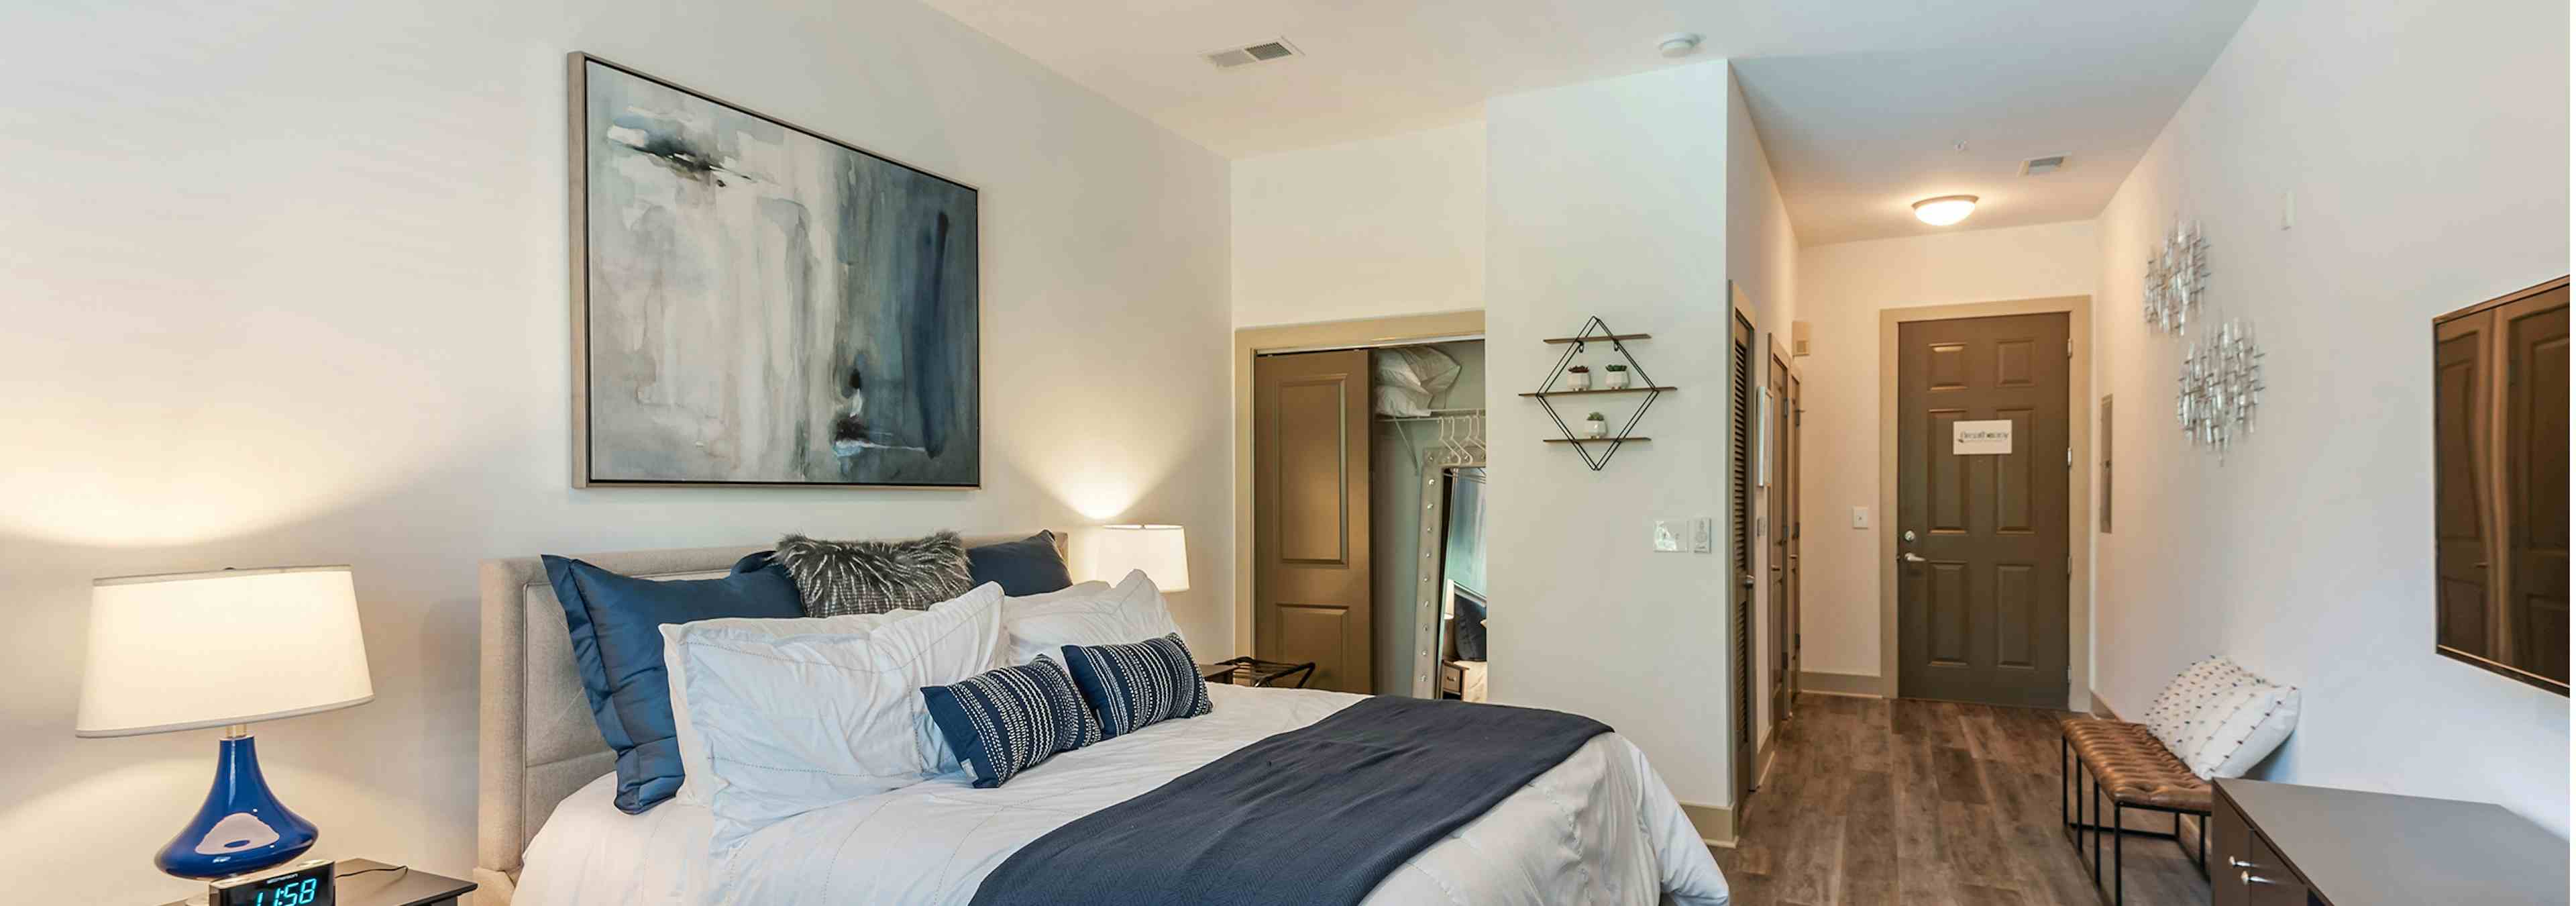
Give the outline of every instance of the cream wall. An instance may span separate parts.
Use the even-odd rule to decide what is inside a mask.
[[[1725,254],[1728,203],[1726,66],[1716,62],[1497,98],[1486,106],[1490,195],[1486,273],[1487,364],[1494,379],[1488,571],[1497,617],[1490,625],[1493,700],[1588,713],[1640,745],[1682,802],[1712,806],[1730,803],[1725,615],[1727,576],[1723,555],[1650,551],[1651,519],[1725,516],[1726,407],[1723,387],[1728,326]],[[1541,339],[1569,335],[1595,314],[1621,332],[1654,334],[1634,348],[1658,381],[1684,389],[1659,401],[1637,429],[1654,441],[1623,446],[1605,470],[1590,472],[1566,445],[1540,442],[1556,432],[1536,405],[1504,394],[1540,380],[1557,353]]]
[[[1726,265],[1732,286],[1753,301],[1756,353],[1757,396],[1771,359],[1770,347],[1787,348],[1790,325],[1796,317],[1798,242],[1761,139],[1731,67],[1728,76]],[[1754,724],[1758,743],[1767,738],[1772,725],[1770,665],[1775,657],[1770,602],[1771,537],[1786,529],[1766,524],[1762,535],[1753,537],[1754,571],[1752,668]],[[1769,488],[1756,489],[1752,512],[1767,513]],[[1724,394],[1722,382],[1708,389]]]
[[[1484,303],[1486,223],[1486,127],[1479,119],[1428,130],[1238,160],[1232,163],[1233,233],[1232,302],[1236,327],[1339,320],[1481,308]]]
[[[2299,728],[2257,777],[2500,803],[2564,835],[2568,832],[2568,700],[2432,654],[2430,335],[2433,316],[2569,272],[2568,5],[2548,0],[2455,4],[2417,0],[2359,5],[2321,0],[2264,0],[2100,217],[2096,391],[2117,394],[2115,534],[2099,536],[2097,690],[2124,715],[2140,713],[2167,679],[2193,659],[2220,652],[2304,693]],[[2264,346],[2267,389],[2253,435],[2222,462],[2185,444],[2169,416],[2180,340],[2147,332],[2135,316],[2143,261],[2156,233],[2179,215],[2198,219],[2212,243],[2212,310],[2251,319]],[[2294,198],[2295,226],[2282,229],[2283,196]]]
[[[1802,456],[1803,671],[1873,677],[1881,674],[1880,533],[1896,531],[1879,507],[1879,314],[1884,309],[2091,294],[2096,288],[2100,257],[2095,225],[2085,221],[1812,246],[1798,250],[1798,318],[1811,324],[1811,354],[1799,360],[1806,415]],[[1869,529],[1850,528],[1853,507],[1869,509]],[[2123,320],[2098,306],[2096,320]],[[2088,430],[2089,416],[2078,412],[2077,432]]]
[[[758,542],[786,531],[858,535],[1062,526],[1124,517],[1189,525],[1199,589],[1174,600],[1189,639],[1222,648],[1229,635],[1227,163],[924,7],[902,2],[456,2],[424,7],[334,3],[16,5],[0,35],[0,73],[13,88],[0,133],[12,163],[0,177],[0,287],[12,324],[0,337],[0,390],[11,426],[0,461],[0,574],[16,639],[0,662],[0,840],[0,873],[83,878],[97,902],[159,903],[190,888],[151,869],[150,856],[198,806],[212,774],[215,730],[101,741],[71,737],[91,577],[240,565],[354,563],[378,699],[362,708],[260,725],[267,774],[288,802],[324,829],[319,855],[372,857],[460,876],[471,867],[476,747],[476,562],[488,556]],[[587,50],[981,186],[986,484],[980,491],[570,489],[564,53]]]

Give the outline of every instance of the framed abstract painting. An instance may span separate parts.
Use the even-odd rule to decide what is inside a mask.
[[[980,485],[980,408],[978,191],[970,186],[588,55],[570,58],[575,486],[818,485],[971,488]]]

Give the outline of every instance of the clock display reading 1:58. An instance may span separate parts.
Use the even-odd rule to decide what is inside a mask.
[[[276,888],[258,890],[252,906],[318,906],[322,903],[320,891],[320,878],[306,878],[298,882],[282,885]]]
[[[333,906],[335,899],[335,865],[325,862],[275,876],[218,887],[211,901],[212,906]]]

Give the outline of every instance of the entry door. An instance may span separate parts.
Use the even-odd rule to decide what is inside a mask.
[[[1768,440],[1769,485],[1764,495],[1767,508],[1769,596],[1766,618],[1769,625],[1767,671],[1770,721],[1775,727],[1787,719],[1790,703],[1788,672],[1790,579],[1789,570],[1791,511],[1788,504],[1789,432],[1792,418],[1786,359],[1775,348],[1769,359],[1767,385],[1772,403],[1769,413]]]
[[[1903,696],[2027,706],[2063,707],[2068,689],[2069,511],[2069,316],[2046,314],[1901,323],[1899,328],[1898,477],[1900,692]],[[2009,452],[1961,452],[1957,429],[2009,429]]]
[[[1365,349],[1262,357],[1255,362],[1255,657],[1318,665],[1308,687],[1367,694],[1374,691],[1370,559],[1369,354]]]

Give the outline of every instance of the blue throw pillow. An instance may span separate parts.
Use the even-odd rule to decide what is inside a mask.
[[[641,814],[676,793],[684,780],[663,660],[662,625],[725,617],[790,618],[803,616],[799,596],[785,570],[757,554],[738,562],[732,575],[721,579],[659,581],[622,576],[581,561],[549,555],[542,558],[546,573],[566,616],[574,655],[592,712],[605,741],[616,752],[617,808],[629,814]]]
[[[971,587],[993,582],[1000,584],[1006,596],[1026,596],[1062,590],[1073,585],[1066,563],[1056,547],[1053,532],[1043,532],[1025,539],[967,548]]]
[[[973,787],[992,788],[1059,752],[1070,751],[1103,740],[1102,729],[1065,672],[1042,655],[1029,664],[995,669],[949,686],[922,688],[927,710],[951,748],[974,776]]]
[[[1139,643],[1101,646],[1063,646],[1063,652],[1076,685],[1099,718],[1104,739],[1129,733],[1163,720],[1193,717],[1209,713],[1213,706],[1206,685],[1179,634],[1173,634]]]

